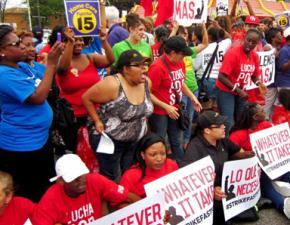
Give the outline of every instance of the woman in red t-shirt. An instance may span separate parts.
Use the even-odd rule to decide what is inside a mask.
[[[279,91],[278,98],[281,105],[275,107],[272,117],[272,121],[275,125],[287,122],[288,122],[290,126],[290,90],[288,89],[282,89]]]
[[[10,174],[0,171],[0,224],[3,225],[22,225],[29,219],[31,219],[35,204],[26,198],[18,197],[13,196],[14,192],[13,184],[13,180]]]
[[[266,91],[266,86],[261,82],[260,78],[259,59],[257,53],[253,50],[258,43],[261,37],[259,32],[255,29],[250,29],[246,34],[243,44],[233,48],[228,51],[225,55],[224,60],[219,72],[218,78],[216,83],[217,89],[217,101],[219,110],[221,114],[228,117],[226,124],[226,129],[227,135],[234,123],[235,118],[239,118],[244,108],[244,106],[248,97],[247,93],[245,90],[246,86],[252,81],[259,87],[261,93],[264,94]]]
[[[136,149],[137,149],[136,153],[135,160],[132,167],[124,172],[120,180],[120,184],[125,187],[131,192],[141,197],[142,198],[146,197],[144,186],[145,184],[149,183],[178,169],[177,163],[174,161],[166,157],[166,150],[165,143],[164,139],[156,134],[152,133],[143,137],[139,142]]]
[[[67,26],[64,30],[65,46],[63,54],[61,57],[57,66],[57,73],[56,80],[60,90],[60,96],[66,99],[71,105],[77,120],[77,125],[74,131],[63,132],[69,134],[70,138],[69,149],[75,152],[77,136],[77,131],[80,126],[85,126],[87,121],[87,116],[88,114],[82,102],[82,95],[93,85],[100,81],[100,79],[97,68],[105,68],[111,65],[114,61],[114,57],[113,52],[107,40],[107,33],[100,31],[99,36],[106,55],[92,54],[81,54],[84,46],[84,41],[82,37],[76,37],[72,29]]]

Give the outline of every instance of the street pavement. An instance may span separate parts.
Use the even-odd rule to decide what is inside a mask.
[[[260,211],[259,212],[260,219],[256,222],[240,223],[234,223],[234,225],[290,225],[290,220],[285,216],[280,213],[275,209],[264,209]]]

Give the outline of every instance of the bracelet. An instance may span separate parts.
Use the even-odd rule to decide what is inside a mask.
[[[239,83],[238,83],[234,84],[234,85],[231,91],[234,92],[235,92],[236,88],[239,87]]]
[[[255,84],[257,87],[260,83],[261,85],[261,80],[257,80],[255,83]]]

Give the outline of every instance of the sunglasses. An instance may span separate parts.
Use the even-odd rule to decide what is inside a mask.
[[[10,46],[17,47],[19,47],[21,42],[21,39],[18,38],[16,41],[2,46],[2,48]]]

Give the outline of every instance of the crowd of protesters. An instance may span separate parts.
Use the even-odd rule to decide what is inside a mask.
[[[131,12],[126,17],[125,27],[119,18],[119,10],[113,6],[107,6],[107,30],[101,29],[97,37],[76,37],[71,27],[58,26],[52,31],[48,44],[35,43],[34,38],[41,38],[41,29],[18,33],[6,24],[0,26],[0,224],[22,225],[29,218],[34,225],[87,224],[107,214],[108,208],[120,208],[146,197],[144,185],[206,156],[211,156],[216,168],[214,187],[214,225],[231,224],[224,219],[221,201],[225,196],[220,187],[224,161],[247,158],[255,155],[250,143],[250,134],[285,122],[290,123],[290,28],[283,29],[276,24],[273,18],[258,19],[255,15],[248,0],[244,0],[250,16],[224,16],[188,27],[180,26],[176,21],[166,20],[163,25],[153,28],[153,20]],[[87,129],[89,147],[94,153],[105,133],[110,137],[115,147],[113,154],[98,152],[92,156],[99,164],[99,173],[93,173],[78,155],[79,137],[81,128]],[[261,179],[262,196],[270,199],[280,212],[290,219],[290,196],[284,196],[276,189],[266,174],[262,172]],[[257,52],[274,49],[276,67],[274,83],[267,87],[260,78],[259,59]],[[55,106],[55,99],[65,99],[67,109],[72,111],[71,124],[64,127],[56,118],[65,117],[67,112]],[[190,118],[190,128],[182,129],[178,123],[180,103],[184,104]],[[206,57],[215,59],[207,79],[202,79],[207,66],[204,61]],[[245,87],[249,77],[257,87],[249,92]],[[279,180],[290,183],[289,171]],[[235,15],[237,0],[235,0],[231,15]],[[208,100],[212,103],[208,109],[205,104]],[[48,182],[51,177],[56,184]],[[60,145],[63,149],[57,152]],[[207,101],[202,97],[205,93]],[[51,97],[56,92],[57,96]]]

